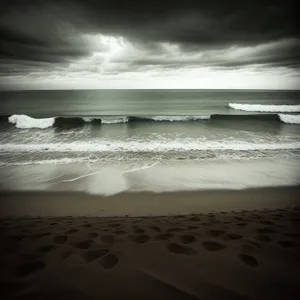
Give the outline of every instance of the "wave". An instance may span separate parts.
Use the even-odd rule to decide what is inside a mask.
[[[58,129],[70,129],[83,126],[86,124],[97,125],[105,124],[109,125],[112,124],[138,122],[190,122],[211,120],[212,121],[245,121],[249,120],[274,121],[281,121],[287,124],[299,124],[299,115],[273,114],[264,114],[260,113],[256,114],[250,113],[252,114],[217,114],[197,116],[123,116],[79,117],[62,117],[40,118],[35,118],[25,115],[0,116],[0,120],[3,125],[8,120],[9,123],[15,124],[16,127],[22,129],[36,128],[43,129],[51,127],[54,127]]]
[[[293,115],[283,114],[279,114],[279,117],[282,122],[289,124],[300,124],[300,115]]]
[[[234,109],[237,110],[252,112],[300,112],[300,105],[271,105],[251,104],[243,104],[233,103],[229,103],[229,107]]]
[[[99,121],[103,124],[112,124],[125,123],[129,121],[128,117],[124,116],[119,116],[121,117],[115,116],[117,117],[97,117],[99,118],[91,117],[84,117],[82,118],[84,122],[91,123],[89,122]]]
[[[101,123],[104,124],[114,124],[123,123],[127,123],[129,119],[127,118],[129,117],[102,117],[101,119]]]
[[[211,115],[211,120],[214,121],[214,120],[219,121],[249,121],[249,120],[253,121],[257,120],[262,121],[280,121],[278,114],[264,114],[260,113],[256,114],[250,113],[252,114],[217,114]]]
[[[38,128],[43,129],[54,126],[55,127],[67,128],[83,126],[86,123],[90,123],[111,124],[126,123],[130,121],[165,121],[170,122],[189,121],[206,120],[210,119],[210,116],[152,116],[148,117],[114,116],[88,117],[62,117],[40,118],[35,118],[25,115],[15,115],[9,116],[2,116],[2,121],[8,118],[9,123],[15,124],[17,128],[25,129],[32,128]]]
[[[17,128],[25,129],[30,128],[37,128],[44,129],[53,126],[55,121],[55,118],[51,118],[37,119],[30,117],[26,115],[13,115],[8,118],[9,123],[15,124]]]
[[[51,152],[62,152],[66,153],[75,152],[116,152],[121,153],[130,152],[134,153],[139,152],[166,152],[175,151],[179,152],[192,151],[224,151],[228,150],[241,151],[252,151],[275,150],[296,150],[300,149],[300,142],[280,143],[260,143],[221,141],[212,141],[204,143],[196,139],[181,139],[179,140],[172,140],[165,142],[158,140],[154,140],[150,142],[130,141],[131,142],[117,141],[107,141],[103,140],[96,143],[86,142],[77,142],[58,144],[54,143],[50,144],[6,144],[0,145],[0,152],[18,152],[25,153],[40,152],[44,153]]]
[[[205,120],[211,119],[209,118],[212,116],[208,115],[204,115],[202,116],[157,116],[149,117],[150,120],[157,121],[166,121],[173,122],[188,121]]]

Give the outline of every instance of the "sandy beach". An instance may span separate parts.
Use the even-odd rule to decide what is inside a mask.
[[[295,300],[300,300],[300,35],[295,0],[258,1],[184,0],[137,1],[105,0],[0,0],[0,285],[0,300]]]
[[[55,201],[61,201],[73,195],[43,193],[33,193],[6,193],[1,193],[1,209],[6,208],[6,213],[15,212],[15,216],[8,217],[2,214],[1,225],[1,299],[155,299],[300,299],[300,277],[299,273],[300,251],[300,214],[297,197],[298,187],[293,188],[263,189],[247,191],[182,193],[173,193],[174,197],[170,215],[163,216],[169,198],[172,194],[156,194],[157,199],[165,204],[158,206],[153,195],[152,216],[143,216],[135,201],[126,209],[132,213],[127,215],[125,208],[115,209],[117,216],[110,216],[109,201],[113,207],[122,198],[127,206],[129,201],[123,194],[104,198],[98,197],[98,202],[102,204],[102,216],[93,216],[86,207],[96,199],[81,198],[82,217],[77,208],[67,212],[66,205],[61,205],[61,213],[57,213],[59,206]],[[185,197],[188,204],[200,198],[212,200],[210,208],[205,204],[188,209],[199,212],[193,213],[183,209]],[[35,211],[33,205],[38,199],[48,204],[47,197],[54,200],[53,209],[46,214],[37,205]],[[7,207],[5,203],[17,201],[27,203],[32,215],[25,217],[27,211],[13,210],[15,206]],[[245,206],[253,196],[267,200],[260,204],[254,201],[254,206]],[[138,194],[142,201],[140,207],[146,202],[151,202],[149,193]],[[239,205],[248,208],[243,210],[236,206],[239,201],[245,202]],[[80,200],[75,198],[75,208]],[[268,201],[272,197],[275,201]],[[219,205],[226,202],[226,206]]]

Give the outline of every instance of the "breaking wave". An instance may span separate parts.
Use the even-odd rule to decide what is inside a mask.
[[[129,121],[128,117],[119,117],[115,116],[117,117],[103,117],[99,118],[87,117],[81,118],[85,121],[84,122],[90,123],[88,122],[92,122],[96,120],[101,120],[99,121],[103,124],[112,124],[125,123]]]
[[[84,125],[84,123],[90,123],[111,124],[126,123],[130,121],[163,121],[172,122],[189,121],[206,120],[210,119],[210,116],[160,116],[138,117],[116,116],[87,117],[62,117],[40,118],[35,118],[25,115],[15,115],[17,114],[8,117],[9,123],[15,124],[17,128],[25,129],[32,128],[38,128],[43,129],[54,126],[57,127],[75,127]],[[2,119],[6,119],[3,116]]]
[[[289,124],[300,124],[300,115],[293,115],[283,114],[279,114],[279,117],[282,122]]]
[[[233,103],[229,103],[229,107],[234,109],[237,110],[252,112],[300,112],[300,105],[271,105],[251,104],[243,104]]]
[[[215,121],[244,121],[248,120],[273,121],[281,121],[287,124],[300,124],[300,116],[298,115],[279,114],[275,113],[265,114],[259,113],[255,114],[251,113],[252,114],[218,114],[198,116],[117,116],[83,117],[62,117],[40,118],[35,118],[25,115],[20,115],[4,116],[0,117],[2,123],[8,122],[14,124],[18,128],[23,129],[36,128],[43,129],[53,127],[64,129],[67,129],[84,126],[86,124],[96,125],[99,124],[118,124],[132,122],[199,122],[208,120]],[[249,111],[253,111],[258,106],[247,105],[244,110],[249,109]],[[273,108],[274,111],[280,110],[287,111],[290,106],[286,105],[278,109]],[[263,106],[264,112],[271,111],[271,106]],[[297,111],[294,105],[289,110],[294,112]],[[228,104],[231,106],[235,104]]]
[[[25,129],[30,128],[38,128],[42,129],[47,128],[53,126],[55,122],[55,118],[51,118],[37,119],[30,117],[26,115],[13,115],[8,118],[9,123],[15,124],[17,128]]]

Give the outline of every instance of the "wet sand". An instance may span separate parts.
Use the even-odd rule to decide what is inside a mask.
[[[242,191],[179,193],[155,194],[141,193],[134,195],[142,201],[140,207],[152,200],[152,216],[142,216],[144,211],[151,206],[138,209],[134,199],[131,206],[124,210],[132,194],[104,198],[98,197],[98,202],[105,208],[102,212],[102,216],[95,216],[99,212],[83,208],[96,200],[87,195],[77,194],[77,208],[69,208],[69,214],[61,201],[68,197],[72,198],[75,194],[29,193],[1,193],[1,206],[10,201],[32,202],[28,207],[33,210],[32,206],[39,199],[41,204],[36,207],[35,214],[41,213],[42,217],[21,217],[22,210],[15,211],[15,217],[2,216],[1,222],[0,255],[0,287],[1,299],[165,299],[300,299],[300,208],[296,205],[298,188],[293,188],[261,189]],[[249,208],[247,203],[254,198],[266,199],[259,209]],[[52,199],[55,203],[48,214],[57,212],[55,216],[46,216],[41,208]],[[184,201],[188,203],[208,201],[206,205],[184,208]],[[108,217],[111,213],[107,205],[110,199],[118,216]],[[162,216],[170,202],[174,203],[170,209],[171,215]],[[117,208],[117,199],[125,201],[124,207]],[[85,213],[90,216],[79,216],[79,207]],[[185,213],[189,210],[198,210],[198,213]],[[243,210],[232,204],[248,207]],[[227,210],[219,204],[226,202]],[[15,205],[5,212],[12,212]],[[58,214],[59,202],[62,208]],[[125,216],[129,211],[133,216]],[[158,200],[165,203],[159,206]]]
[[[300,186],[293,186],[291,187],[281,187],[259,188],[236,190],[205,190],[199,191],[155,193],[149,192],[126,192],[107,197],[77,192],[52,192],[48,191],[40,192],[33,191],[31,192],[19,191],[17,192],[5,191],[0,192],[0,217],[15,216],[84,216],[88,217],[127,216],[160,216],[199,213],[207,213],[213,211],[249,210],[270,208],[271,209],[289,207],[300,205]]]

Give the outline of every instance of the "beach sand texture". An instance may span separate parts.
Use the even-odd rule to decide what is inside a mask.
[[[1,220],[1,281],[0,285],[1,299],[143,299],[300,299],[300,211],[298,206],[292,208],[213,212],[209,213],[171,216],[133,217],[72,217],[6,218]]]

